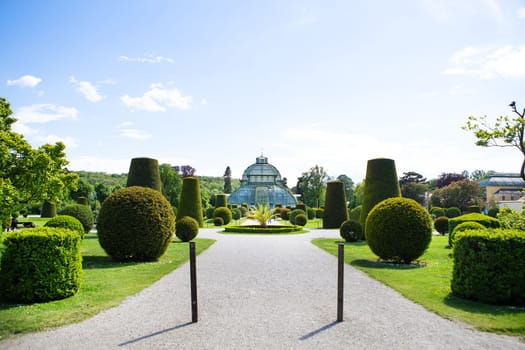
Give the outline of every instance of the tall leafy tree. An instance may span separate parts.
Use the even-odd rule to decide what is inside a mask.
[[[465,209],[472,205],[481,205],[484,201],[484,197],[483,190],[477,181],[473,181],[466,179],[454,182],[440,189],[439,193],[442,207],[457,207],[464,210]]]
[[[224,193],[226,194],[230,194],[232,193],[231,176],[231,170],[229,166],[228,165],[223,176],[224,180]]]
[[[402,197],[414,199],[423,206],[425,203],[425,194],[428,190],[428,185],[426,182],[426,178],[422,175],[416,172],[411,171],[409,172],[404,172],[402,177],[399,180],[400,188]]]
[[[465,130],[472,131],[477,140],[476,145],[483,147],[513,147],[518,149],[522,153],[523,158],[520,170],[520,175],[525,181],[525,145],[524,141],[525,131],[525,109],[520,113],[517,108],[515,100],[509,105],[518,117],[512,118],[505,116],[498,117],[493,125],[489,124],[486,116],[481,117],[469,116],[466,124],[461,127]]]
[[[322,205],[322,201],[324,197],[324,193],[326,185],[326,181],[328,180],[328,175],[323,167],[316,165],[309,170],[308,172],[303,172],[298,184],[302,194],[304,203],[308,206],[313,207],[318,207]]]
[[[159,172],[162,184],[162,192],[163,194],[173,207],[178,207],[178,204],[182,186],[182,177],[171,165],[167,164],[161,164],[159,167]]]
[[[340,174],[336,179],[342,182],[346,198],[346,199],[349,203],[351,207],[353,207],[354,201],[354,183],[352,179],[346,175],[344,174]]]
[[[436,185],[437,188],[441,188],[449,185],[454,182],[464,180],[468,177],[462,174],[452,173],[443,173],[438,177]]]
[[[495,172],[494,170],[483,171],[485,170],[476,169],[470,174],[469,179],[475,181],[480,181],[487,178],[492,175],[496,173]]]
[[[12,124],[16,122],[15,118],[11,117],[12,112],[9,102],[5,99],[0,97],[0,193],[8,195],[2,198],[0,204],[0,214],[5,216],[7,212],[14,210],[14,207],[34,201],[47,201],[54,202],[59,201],[65,191],[76,189],[78,179],[78,175],[67,170],[68,161],[66,160],[65,145],[59,141],[55,145],[45,144],[35,149],[24,139],[23,135],[13,132],[11,128]]]

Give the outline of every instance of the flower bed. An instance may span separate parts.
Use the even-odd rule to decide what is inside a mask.
[[[260,234],[274,234],[297,233],[303,233],[303,226],[295,225],[271,225],[264,228],[258,225],[243,225],[241,226],[228,226],[224,228],[224,232],[229,233],[237,233]]]

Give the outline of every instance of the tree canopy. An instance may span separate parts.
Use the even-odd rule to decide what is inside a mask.
[[[324,198],[324,193],[326,185],[326,181],[328,180],[328,175],[324,169],[324,168],[317,165],[309,169],[311,170],[302,173],[302,175],[299,179],[297,188],[302,195],[304,203],[308,206],[313,207],[320,207]]]
[[[11,117],[12,112],[9,102],[4,98],[0,97],[0,193],[2,197],[0,204],[0,216],[5,217],[18,209],[22,205],[34,201],[46,201],[55,202],[60,201],[64,193],[77,188],[78,175],[67,170],[68,161],[66,160],[65,145],[59,141],[55,145],[45,144],[35,149],[26,141],[22,135],[11,130],[12,124],[16,122],[16,118]]]

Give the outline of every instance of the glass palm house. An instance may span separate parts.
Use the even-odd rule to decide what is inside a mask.
[[[294,207],[297,203],[295,198],[288,188],[284,184],[279,171],[272,165],[268,163],[268,158],[262,155],[256,158],[256,163],[246,168],[242,176],[240,187],[229,196],[228,203],[241,205],[243,203],[247,203],[250,207],[259,203],[264,204],[268,204],[272,209],[277,204],[281,204],[283,207],[290,206]]]

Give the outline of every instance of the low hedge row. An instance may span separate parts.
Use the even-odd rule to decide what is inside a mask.
[[[261,228],[260,226],[256,225],[244,225],[242,226],[228,226],[224,228],[224,232],[241,233],[247,233],[270,234],[289,233],[302,230],[304,227],[296,225],[290,226],[282,226],[272,225],[265,228]]]
[[[498,220],[492,217],[478,213],[471,213],[452,218],[450,218],[448,222],[449,242],[449,246],[452,246],[454,238],[454,230],[456,226],[464,222],[477,222],[488,228],[499,228],[500,224]]]
[[[451,283],[452,293],[461,297],[496,304],[505,304],[525,306],[525,232],[515,230],[493,229],[483,230],[469,230],[458,233],[455,240],[453,254],[454,258],[453,275]]]

